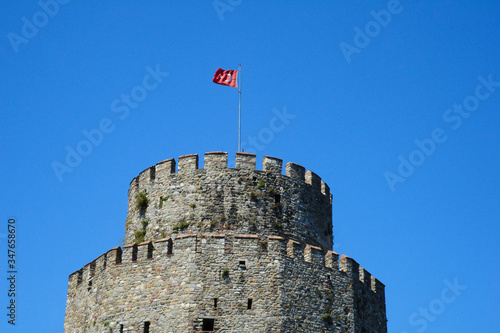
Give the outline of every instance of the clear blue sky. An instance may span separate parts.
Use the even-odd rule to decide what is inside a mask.
[[[331,187],[334,197],[334,250],[352,257],[386,285],[388,332],[499,332],[498,307],[500,188],[498,155],[500,116],[500,2],[496,1],[331,1],[219,1],[217,10],[210,1],[74,1],[45,8],[51,15],[42,13],[36,0],[4,3],[0,21],[1,59],[0,103],[1,117],[0,266],[2,277],[0,284],[0,332],[62,332],[68,275],[119,243],[123,236],[129,182],[142,170],[166,158],[211,151],[228,151],[232,165],[237,147],[237,89],[211,83],[216,68],[235,69],[242,63],[243,117],[242,135],[247,151],[257,152],[258,168],[264,154],[303,165],[320,175]],[[9,216],[17,220],[18,297],[16,330],[7,325],[6,235]],[[107,132],[89,146],[85,133],[100,127]],[[289,113],[284,126],[274,126],[274,116]],[[87,155],[67,161],[68,149],[82,152]],[[122,100],[122,95],[132,95],[135,100]]]

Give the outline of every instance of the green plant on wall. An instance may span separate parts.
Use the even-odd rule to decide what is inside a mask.
[[[146,211],[147,208],[149,203],[149,199],[147,198],[146,194],[141,192],[142,193],[138,193],[137,196],[136,209],[139,211]]]
[[[179,223],[175,226],[173,228],[174,231],[177,231],[186,229],[190,224],[190,223],[183,219],[184,220],[179,221]]]
[[[145,241],[145,238],[146,230],[137,230],[136,232],[135,230],[134,237],[135,237],[134,241],[136,244],[141,243]]]
[[[142,229],[140,230],[135,231],[134,236],[134,242],[137,244],[145,241],[146,230],[149,223],[147,220],[143,220],[141,221]]]
[[[258,190],[259,189],[263,189],[265,187],[265,183],[264,179],[260,179],[257,185]]]
[[[332,324],[332,318],[331,314],[327,313],[328,314],[323,314],[321,317],[322,321],[326,322],[324,323]]]
[[[163,206],[163,202],[166,201],[172,197],[171,195],[168,195],[164,197],[162,196],[160,197],[159,206],[159,208],[162,208]]]
[[[221,275],[222,275],[222,278],[228,278],[229,276],[229,270],[228,268],[224,268]]]

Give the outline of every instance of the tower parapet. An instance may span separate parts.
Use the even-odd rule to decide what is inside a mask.
[[[129,192],[129,199],[125,238],[127,243],[160,238],[165,235],[180,233],[221,232],[227,234],[250,233],[285,236],[320,247],[325,250],[332,248],[333,244],[332,227],[332,201],[329,187],[313,172],[297,164],[289,162],[286,165],[285,175],[282,174],[282,159],[267,156],[263,157],[263,170],[256,170],[256,154],[236,152],[235,168],[228,168],[228,154],[224,152],[209,152],[204,155],[204,168],[198,168],[198,154],[179,156],[178,170],[176,173],[174,159],[165,160],[144,170],[132,180]],[[148,199],[147,208],[143,209],[137,206],[139,193]]]

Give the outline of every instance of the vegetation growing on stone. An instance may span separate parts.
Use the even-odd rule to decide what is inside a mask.
[[[222,277],[225,278],[229,277],[229,270],[228,268],[224,268],[222,272]]]
[[[282,228],[282,224],[277,218],[272,224],[273,227],[279,229],[277,228]]]
[[[145,238],[146,230],[136,230],[134,234],[135,240],[134,238],[134,243],[139,244],[137,243],[141,243],[145,241]]]
[[[263,189],[265,187],[265,183],[264,179],[260,179],[258,184],[257,187],[259,189]]]
[[[329,314],[323,314],[321,317],[322,321],[323,321],[329,324],[332,324],[332,318],[331,314],[327,313]]]
[[[159,208],[162,208],[164,200],[165,201],[166,201],[172,197],[171,195],[168,195],[164,197],[162,196],[160,197],[159,206]]]
[[[184,220],[182,220],[175,226],[173,228],[174,231],[177,231],[186,229],[190,224],[190,223],[183,219]]]
[[[137,194],[137,198],[136,209],[139,211],[146,211],[147,208],[149,203],[149,199],[147,197],[145,193],[140,192],[140,193]]]

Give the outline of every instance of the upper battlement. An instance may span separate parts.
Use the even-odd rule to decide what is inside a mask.
[[[131,189],[135,188],[142,184],[148,184],[152,182],[160,181],[172,174],[183,174],[198,171],[221,171],[228,168],[228,153],[219,151],[205,153],[204,158],[204,169],[199,169],[199,159],[198,154],[189,154],[178,157],[178,169],[176,172],[176,162],[174,158],[167,159],[147,168],[141,172],[137,177],[133,178],[130,184]],[[285,175],[291,179],[308,184],[314,189],[320,192],[331,199],[329,186],[316,174],[310,170],[307,170],[302,166],[292,162],[287,162],[285,168]],[[260,171],[256,169],[256,155],[251,153],[236,152],[235,166],[234,170]],[[278,175],[282,175],[282,171],[283,160],[275,157],[264,156],[262,163],[262,172]]]
[[[263,233],[291,237],[329,250],[333,247],[332,224],[332,197],[329,186],[316,174],[300,165],[290,162],[286,163],[283,176],[283,161],[279,158],[263,156],[262,170],[256,170],[256,154],[237,152],[235,156],[235,168],[228,168],[228,153],[216,151],[204,154],[204,168],[199,168],[199,158],[197,154],[179,156],[178,163],[173,158],[162,161],[142,171],[130,182],[128,210],[126,230],[126,241],[131,243],[161,237],[166,234],[192,232],[211,232],[216,231],[227,234],[244,233]],[[139,195],[147,198],[147,207],[138,205]]]

